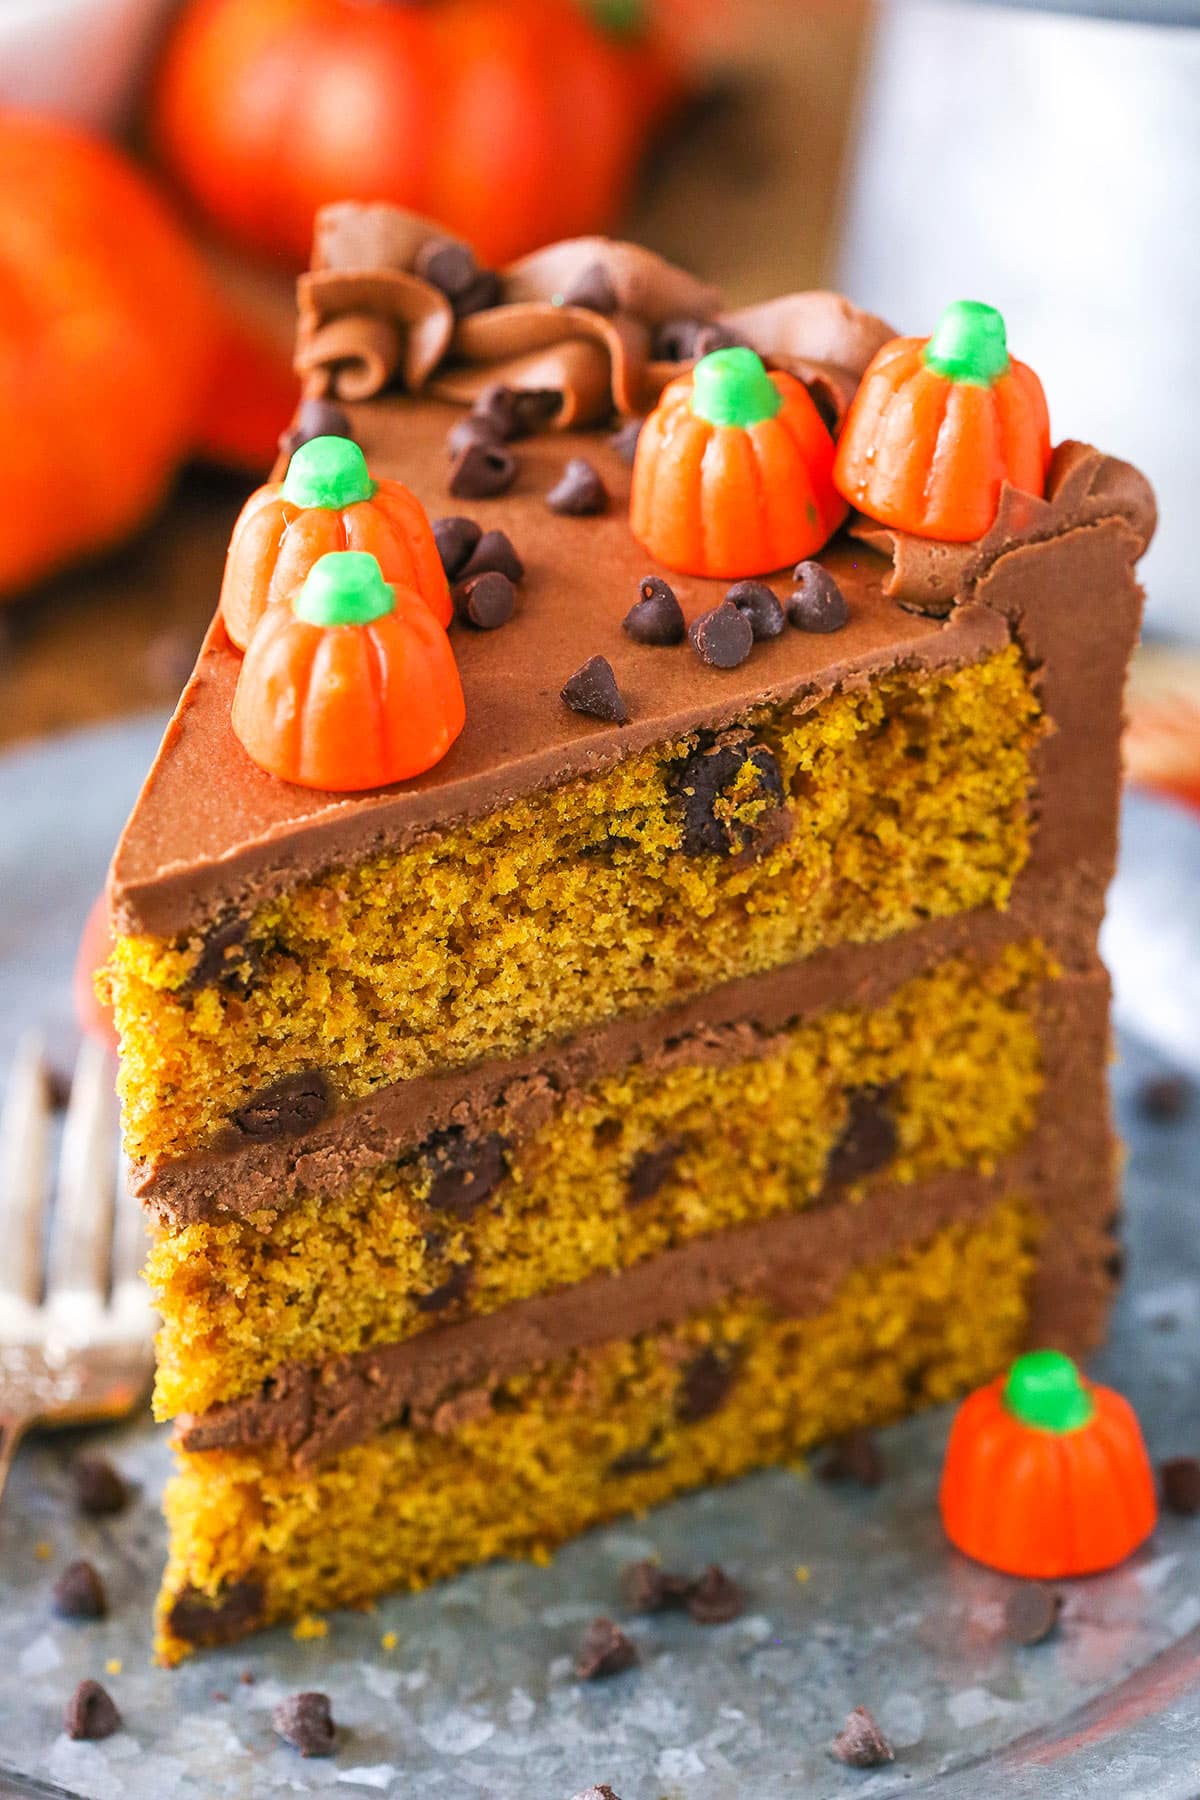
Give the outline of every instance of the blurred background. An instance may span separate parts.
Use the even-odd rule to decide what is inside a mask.
[[[1043,376],[1055,435],[1087,438],[1142,465],[1157,486],[1164,518],[1144,571],[1151,598],[1147,644],[1136,667],[1129,758],[1134,775],[1200,801],[1200,608],[1189,523],[1200,473],[1200,0],[1101,0],[1089,9],[950,0],[150,0],[0,0],[0,746],[172,702],[214,606],[228,532],[245,493],[266,473],[291,408],[292,279],[305,260],[313,208],[334,197],[389,197],[446,220],[494,264],[552,237],[602,229],[635,237],[723,285],[731,304],[806,285],[837,285],[905,331],[926,332],[947,299],[970,293],[1005,311],[1015,351]],[[591,129],[581,136],[569,115],[586,107]]]

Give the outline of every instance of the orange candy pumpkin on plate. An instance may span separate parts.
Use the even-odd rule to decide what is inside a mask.
[[[245,650],[259,621],[270,607],[288,599],[322,556],[337,551],[361,551],[377,558],[384,580],[417,593],[441,625],[449,625],[452,609],[447,580],[426,513],[417,498],[400,481],[372,479],[360,446],[345,437],[318,437],[301,446],[292,457],[284,481],[259,488],[242,510],[231,538],[219,604],[228,635],[238,648]]]
[[[1008,354],[1005,324],[1000,312],[980,302],[960,301],[948,306],[931,338],[898,338],[883,346],[868,367],[846,417],[838,444],[834,478],[843,497],[874,521],[920,537],[957,542],[981,538],[996,519],[1002,484],[1042,497],[1051,451],[1046,400],[1037,374]]]
[[[376,559],[363,551],[341,551],[320,557],[289,602],[268,608],[255,629],[241,667],[232,707],[232,728],[250,757],[268,773],[298,785],[333,791],[355,791],[389,785],[425,772],[444,756],[466,722],[462,689],[448,636],[417,593],[387,584]]]
[[[837,528],[848,510],[832,483],[834,443],[804,383],[784,372],[768,372],[754,351],[741,346],[717,350],[700,359],[691,373],[672,382],[641,429],[634,463],[630,508],[631,531],[647,551],[668,568],[693,575],[731,579],[766,574],[815,555]]]

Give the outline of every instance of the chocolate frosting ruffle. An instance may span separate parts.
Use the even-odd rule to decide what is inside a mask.
[[[838,424],[873,353],[894,334],[887,324],[830,292],[800,293],[733,311],[722,311],[720,292],[638,245],[597,236],[553,244],[498,271],[501,302],[456,319],[449,297],[417,271],[428,245],[453,241],[432,221],[386,205],[341,204],[324,208],[317,216],[313,270],[300,278],[296,365],[307,394],[361,402],[398,379],[409,392],[426,388],[439,398],[469,406],[490,383],[559,392],[563,402],[553,422],[558,429],[600,424],[614,412],[635,418],[652,409],[666,384],[692,366],[690,361],[665,361],[653,355],[656,328],[678,321],[713,322],[811,386],[827,417]]]
[[[848,534],[890,559],[892,567],[884,582],[884,592],[908,611],[945,618],[979,575],[1009,549],[1050,538],[1062,529],[1064,519],[1085,525],[1116,517],[1125,519],[1144,553],[1158,523],[1155,498],[1148,480],[1133,466],[1076,440],[1065,440],[1053,450],[1044,499],[1003,484],[996,520],[983,538],[962,544],[924,538],[879,523],[861,514],[854,514],[847,526]]]

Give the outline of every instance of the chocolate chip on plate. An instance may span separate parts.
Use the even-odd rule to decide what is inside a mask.
[[[508,622],[512,618],[515,607],[515,588],[508,576],[497,571],[487,571],[457,584],[453,590],[452,599],[456,616],[480,629],[493,630]]]
[[[1144,1116],[1156,1122],[1171,1122],[1182,1116],[1188,1108],[1191,1087],[1185,1077],[1178,1075],[1163,1075],[1146,1080],[1138,1089],[1137,1102],[1139,1109]]]
[[[781,603],[767,583],[756,580],[743,580],[733,584],[727,591],[726,597],[749,621],[755,641],[771,640],[784,632],[787,620]]]
[[[469,443],[457,457],[452,466],[448,489],[455,497],[465,499],[480,499],[496,497],[508,491],[515,481],[518,469],[516,458],[502,444]]]
[[[456,580],[465,568],[482,535],[481,527],[472,519],[458,514],[433,520],[432,525],[433,534],[444,571],[450,581]]]
[[[808,633],[828,634],[844,628],[849,618],[849,609],[838,583],[824,566],[814,561],[803,561],[796,566],[793,578],[795,584],[789,597],[787,614],[790,624]]]
[[[632,465],[644,422],[644,418],[631,418],[623,423],[609,438],[609,445],[622,461]]]
[[[1200,1460],[1191,1456],[1180,1456],[1166,1461],[1159,1467],[1163,1503],[1169,1512],[1182,1516],[1193,1516],[1200,1512]]]
[[[275,1733],[304,1757],[322,1757],[332,1754],[336,1746],[336,1727],[332,1717],[329,1699],[324,1693],[309,1691],[289,1696],[275,1706],[272,1713],[272,1722]]]
[[[608,503],[608,494],[602,479],[592,464],[582,457],[572,457],[567,462],[558,481],[546,494],[546,503],[553,512],[570,516],[593,516],[604,511]]]
[[[100,1575],[89,1561],[81,1559],[67,1565],[55,1581],[52,1595],[54,1612],[60,1617],[71,1619],[97,1619],[105,1617],[108,1611],[107,1595]]]
[[[741,1587],[718,1564],[711,1564],[692,1586],[686,1601],[688,1614],[697,1624],[712,1625],[729,1622],[741,1615],[745,1608],[745,1595]]]
[[[460,572],[460,579],[468,579],[483,572],[499,572],[515,583],[524,579],[525,567],[506,532],[498,529],[491,529],[482,533],[473,548],[466,564]]]
[[[591,1680],[616,1675],[636,1665],[639,1659],[636,1646],[610,1618],[598,1617],[588,1626],[574,1664],[575,1674],[580,1680]]]
[[[685,1608],[694,1585],[688,1577],[670,1573],[649,1558],[626,1565],[621,1574],[621,1591],[625,1606],[631,1611],[642,1614]]]
[[[874,1436],[866,1429],[855,1429],[834,1440],[827,1448],[816,1470],[819,1480],[832,1484],[850,1482],[874,1490],[882,1484],[886,1471],[884,1459]]]
[[[456,421],[447,433],[445,441],[446,453],[452,461],[473,446],[494,447],[503,445],[504,439],[490,420],[472,413]]]
[[[603,263],[596,262],[586,266],[571,282],[561,295],[562,304],[584,308],[606,316],[613,314],[618,308],[618,297],[609,274]]]
[[[845,1724],[830,1745],[830,1753],[836,1760],[855,1768],[875,1768],[894,1761],[894,1750],[867,1708],[858,1705],[848,1716]]]
[[[561,697],[567,706],[576,712],[608,722],[625,723],[629,716],[613,670],[606,658],[597,655],[590,658],[571,676],[561,690]]]
[[[686,635],[686,620],[673,588],[659,576],[645,576],[639,584],[640,599],[629,609],[622,622],[624,631],[637,642],[649,645],[664,646],[681,643]]]
[[[64,1713],[64,1729],[72,1740],[98,1741],[108,1738],[120,1729],[122,1721],[118,1708],[106,1690],[96,1680],[86,1679],[79,1683],[67,1704]]]
[[[1004,1614],[1005,1635],[1016,1644],[1030,1646],[1041,1642],[1054,1630],[1062,1605],[1062,1596],[1053,1589],[1038,1581],[1025,1581],[1009,1593],[1005,1603]]]
[[[332,401],[319,397],[312,397],[302,401],[292,424],[278,437],[280,452],[290,457],[298,449],[316,437],[325,436],[352,437],[352,429],[348,415]]]
[[[131,1491],[123,1476],[106,1456],[93,1452],[84,1452],[75,1457],[71,1467],[76,1503],[80,1511],[89,1516],[106,1516],[119,1513],[130,1503]]]
[[[701,660],[711,667],[727,669],[740,665],[749,656],[753,642],[753,631],[749,619],[728,599],[718,606],[695,619],[688,630],[688,638]]]

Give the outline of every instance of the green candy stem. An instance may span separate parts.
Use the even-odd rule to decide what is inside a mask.
[[[955,381],[985,386],[990,385],[1009,367],[1005,322],[999,311],[983,302],[963,300],[951,303],[946,307],[924,352],[925,363],[937,372]]]
[[[1003,1397],[1007,1410],[1024,1424],[1054,1433],[1072,1432],[1089,1423],[1094,1413],[1094,1403],[1073,1361],[1061,1352],[1047,1349],[1028,1353],[1014,1361],[1005,1385]]]
[[[336,436],[321,436],[312,439],[297,449],[291,458],[282,490],[284,499],[295,506],[305,508],[342,508],[368,500],[375,494],[375,484],[371,477],[361,448],[350,439]]]
[[[601,31],[616,38],[635,38],[644,32],[646,24],[646,11],[645,0],[585,0],[584,10],[588,13]]]
[[[693,414],[716,426],[748,427],[775,416],[783,404],[782,397],[769,376],[759,356],[748,347],[730,347],[714,351],[700,359],[693,370],[693,386],[690,407]]]
[[[357,551],[327,552],[313,564],[303,584],[291,601],[293,613],[299,620],[325,628],[364,625],[393,611],[396,602],[392,588],[384,579],[377,559],[369,553]]]

